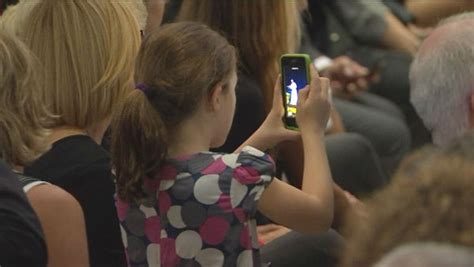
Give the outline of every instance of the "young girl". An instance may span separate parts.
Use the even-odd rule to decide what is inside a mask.
[[[313,73],[311,85],[300,92],[297,118],[305,148],[305,163],[303,192],[274,178],[274,163],[268,155],[258,149],[265,150],[284,140],[298,135],[283,128],[281,119],[283,114],[280,81],[276,83],[272,109],[262,126],[245,144],[257,147],[243,146],[234,154],[211,153],[209,149],[223,145],[229,131],[235,110],[236,50],[221,36],[204,25],[185,22],[168,25],[151,33],[145,38],[137,60],[136,79],[139,89],[130,94],[112,121],[112,161],[117,175],[118,195],[116,204],[130,266],[196,266],[260,266],[254,214],[259,210],[274,221],[301,232],[325,232],[331,224],[333,213],[333,190],[323,142],[324,130],[329,114],[328,81]]]

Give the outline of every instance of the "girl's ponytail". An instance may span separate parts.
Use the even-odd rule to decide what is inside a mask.
[[[167,153],[167,145],[168,133],[159,113],[152,106],[145,93],[139,90],[134,90],[125,100],[113,118],[111,126],[112,133],[111,140],[112,164],[116,174],[118,187],[117,194],[120,199],[126,201],[140,201],[145,195],[143,188],[143,179],[153,179],[150,177],[152,171],[158,168],[166,157]]]
[[[227,84],[235,71],[237,58],[235,49],[228,43],[226,39],[206,26],[196,23],[184,22],[166,25],[146,36],[137,57],[135,73],[135,81],[143,85],[138,86],[141,91],[137,90],[131,93],[115,115],[112,124],[112,138],[111,142],[112,162],[115,169],[118,181],[118,195],[121,200],[128,201],[138,201],[145,196],[142,188],[144,179],[161,179],[153,176],[153,172],[158,171],[167,156],[167,150],[174,135],[182,122],[196,111],[204,99],[210,95],[213,89],[218,83]]]

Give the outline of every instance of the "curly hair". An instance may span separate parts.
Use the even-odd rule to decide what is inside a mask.
[[[341,267],[356,267],[371,266],[383,257],[388,252],[401,245],[414,242],[441,242],[462,245],[470,247],[474,246],[474,235],[472,227],[472,211],[474,207],[474,186],[472,182],[474,178],[474,158],[466,155],[466,144],[470,144],[470,151],[474,150],[473,136],[471,135],[443,150],[425,149],[406,160],[395,176],[393,182],[383,190],[374,195],[367,203],[369,214],[367,221],[356,225],[349,232],[353,233],[348,241],[348,245]]]

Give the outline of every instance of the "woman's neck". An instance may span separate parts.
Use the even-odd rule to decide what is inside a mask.
[[[107,130],[108,124],[100,123],[93,127],[88,128],[90,129],[85,129],[73,126],[61,126],[53,128],[51,133],[49,137],[49,143],[52,144],[62,139],[70,136],[81,135],[86,135],[92,138],[97,144],[101,143],[106,130]]]

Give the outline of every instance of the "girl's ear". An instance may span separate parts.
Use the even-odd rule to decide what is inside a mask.
[[[209,111],[214,111],[212,112],[219,111],[222,107],[222,101],[223,89],[223,85],[222,83],[218,83],[212,90],[209,96],[208,101],[209,102],[208,105]]]

